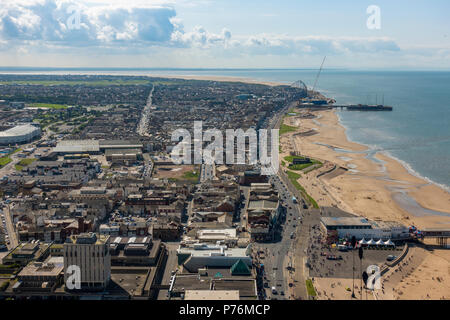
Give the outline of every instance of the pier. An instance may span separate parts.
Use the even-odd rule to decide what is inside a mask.
[[[346,105],[324,104],[301,103],[297,106],[301,108],[320,109],[328,109],[333,108],[350,111],[392,111],[393,107],[392,106],[382,105],[370,105],[364,104],[350,105]]]

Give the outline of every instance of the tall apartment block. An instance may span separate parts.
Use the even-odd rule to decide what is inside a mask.
[[[109,235],[98,235],[94,233],[84,233],[77,235],[73,235],[66,239],[64,246],[64,278],[66,286],[66,290],[70,290],[67,285],[68,281],[73,283],[74,267],[69,269],[70,266],[79,267],[80,275],[80,286],[82,291],[99,291],[105,289],[110,280],[111,274],[111,257],[109,251]]]

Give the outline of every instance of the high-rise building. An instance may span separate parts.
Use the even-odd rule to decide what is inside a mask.
[[[84,234],[74,235],[69,237],[64,244],[64,278],[66,286],[66,290],[74,290],[78,289],[91,291],[92,290],[103,290],[109,283],[111,275],[111,257],[109,251],[109,235],[98,235],[94,233],[82,233]],[[67,286],[68,282],[73,283],[73,274],[79,270],[80,287],[74,289]]]

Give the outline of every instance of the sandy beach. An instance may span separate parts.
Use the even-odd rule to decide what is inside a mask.
[[[348,140],[344,128],[340,123],[334,110],[314,111],[317,118],[313,119],[305,119],[294,116],[285,118],[285,124],[299,127],[300,132],[314,130],[315,134],[304,136],[291,132],[281,137],[282,150],[281,159],[285,157],[294,147],[304,155],[321,160],[325,164],[322,168],[303,175],[298,181],[321,206],[336,206],[340,208],[371,219],[378,219],[398,221],[408,225],[415,225],[421,228],[445,227],[450,226],[450,194],[445,190],[409,173],[403,165],[394,159],[384,154],[376,153],[374,157],[368,157],[368,147]],[[317,174],[331,169],[335,164],[343,169],[334,173],[326,174],[317,180]]]
[[[157,77],[173,79],[197,80],[219,81],[224,82],[238,82],[258,84],[273,86],[283,85],[283,83],[272,82],[266,81],[257,80],[249,78],[239,77],[214,76],[210,75],[209,76],[191,75],[175,75],[155,74],[151,73],[146,76],[153,77]]]
[[[408,226],[414,225],[420,228],[450,227],[450,194],[438,186],[411,174],[401,163],[385,154],[377,153],[370,156],[368,147],[348,140],[344,128],[340,123],[335,110],[313,111],[316,118],[300,117],[300,110],[296,108],[297,116],[285,117],[284,123],[299,129],[281,136],[280,142],[282,150],[280,162],[294,149],[304,155],[320,160],[323,164],[321,168],[307,172],[302,172],[298,181],[317,202],[321,206],[334,206],[360,216],[375,220],[396,221]],[[415,247],[407,255],[397,268],[391,269],[383,280],[383,290],[378,290],[370,299],[450,299],[450,251],[446,249],[427,250],[423,248]],[[349,283],[347,279],[315,278],[315,285],[322,294],[318,299],[349,299],[351,295],[342,288]]]

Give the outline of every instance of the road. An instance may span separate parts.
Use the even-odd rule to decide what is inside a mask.
[[[201,165],[200,182],[204,182],[208,180],[213,180],[215,177],[215,170],[216,172],[215,164],[214,162],[208,159],[204,159],[209,163],[204,163]]]
[[[152,102],[152,97],[154,89],[154,87],[152,84],[152,88],[147,99],[147,102],[143,109],[140,121],[136,130],[139,135],[144,136],[148,135],[148,127],[149,117],[151,112]]]
[[[315,223],[315,219],[311,219],[315,215],[308,209],[300,208],[300,204],[304,203],[301,195],[297,189],[292,185],[287,176],[281,169],[277,175],[270,176],[269,180],[279,192],[282,204],[286,209],[285,220],[280,229],[277,237],[273,243],[261,243],[255,245],[255,250],[261,250],[265,252],[265,259],[260,261],[265,267],[267,287],[266,291],[267,297],[274,299],[306,299],[307,297],[305,282],[308,276],[305,264],[307,260],[307,250],[310,240],[310,230]],[[274,117],[268,121],[268,129],[279,128],[284,115],[292,106],[292,104],[286,106]],[[277,294],[273,295],[270,289],[272,287],[276,287],[279,294],[283,291],[284,295]],[[293,196],[300,202],[294,204]]]
[[[3,210],[3,211],[5,218],[6,231],[9,237],[10,243],[8,246],[8,249],[12,249],[16,247],[18,244],[17,234],[16,234],[14,226],[12,220],[10,212],[10,205],[12,204],[5,204]]]
[[[255,244],[255,250],[262,250],[265,254],[265,259],[260,259],[259,263],[263,263],[266,275],[265,281],[268,288],[266,290],[267,297],[274,299],[292,299],[288,293],[289,283],[293,286],[297,285],[293,281],[292,273],[288,270],[288,266],[293,266],[293,260],[292,251],[296,244],[300,226],[302,222],[302,212],[298,205],[294,202],[286,184],[277,176],[271,176],[269,180],[279,192],[282,204],[284,208],[283,213],[280,219],[281,225],[276,229],[274,241],[269,243],[259,243]],[[276,287],[278,294],[272,295],[270,287]]]
[[[144,179],[147,178],[151,177],[151,175],[153,171],[153,162],[151,159],[149,154],[148,153],[144,153],[143,155],[144,165],[142,176]]]
[[[213,180],[215,176],[214,173],[215,169],[215,165],[213,164],[202,164],[201,169],[201,171],[200,182],[204,182],[208,180]]]

